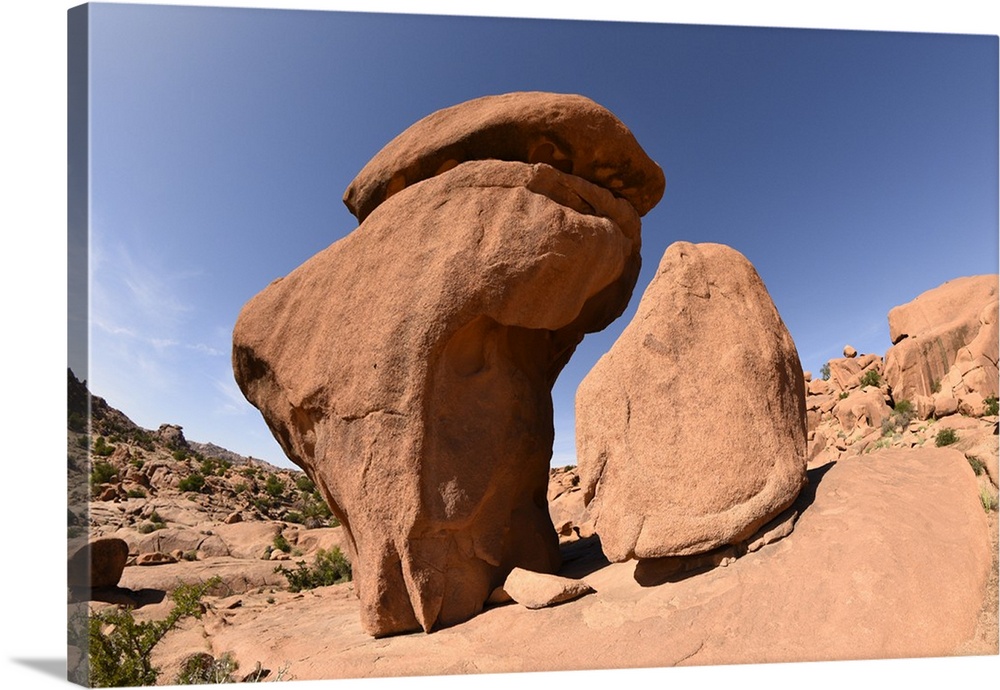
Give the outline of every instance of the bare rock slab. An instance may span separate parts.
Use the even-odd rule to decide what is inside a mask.
[[[994,274],[957,278],[923,293],[910,302],[893,308],[888,315],[890,337],[894,345],[886,352],[884,373],[896,399],[908,399],[940,393],[945,397],[964,398],[972,392],[983,398],[998,395],[998,276]]]
[[[640,215],[663,194],[663,173],[641,150],[629,131],[609,112],[586,98],[553,94],[515,94],[462,104],[413,125],[378,154],[349,188],[345,200],[362,222],[359,228],[265,289],[244,306],[234,330],[233,366],[241,391],[259,409],[287,456],[310,474],[345,529],[364,628],[374,636],[452,625],[476,614],[514,566],[552,573],[559,565],[558,541],[545,502],[553,436],[551,386],[585,333],[603,329],[625,309],[640,270]]]
[[[580,479],[605,553],[611,561],[697,554],[745,539],[791,504],[805,481],[806,449],[805,381],[795,346],[756,271],[741,254],[723,245],[678,242],[669,247],[631,322],[611,349],[581,383],[576,398],[577,444]]]
[[[595,591],[584,581],[548,574],[534,572],[520,568],[514,568],[505,581],[503,589],[514,601],[530,609],[538,609],[573,600]]]

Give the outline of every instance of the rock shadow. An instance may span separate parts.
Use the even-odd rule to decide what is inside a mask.
[[[70,588],[69,603],[76,603],[88,601],[94,601],[127,606],[134,608],[140,608],[147,605],[160,603],[166,598],[166,591],[157,589],[148,589],[134,590],[117,586],[94,588]]]
[[[633,576],[637,583],[644,587],[653,587],[668,583],[676,583],[721,567],[725,567],[746,554],[791,534],[791,528],[769,540],[765,534],[790,520],[792,525],[815,501],[818,486],[827,472],[835,465],[836,460],[807,471],[807,482],[802,488],[793,504],[766,525],[753,537],[737,544],[722,546],[704,553],[688,556],[671,556],[660,558],[638,559]],[[754,542],[762,535],[766,536],[763,544]]]
[[[609,561],[603,552],[598,534],[593,535],[560,545],[560,554],[562,558],[562,565],[557,574],[563,577],[575,579],[580,579],[610,565]]]

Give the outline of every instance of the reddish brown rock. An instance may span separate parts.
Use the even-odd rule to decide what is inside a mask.
[[[669,246],[630,326],[578,387],[576,402],[577,443],[580,478],[604,551],[611,561],[693,554],[745,539],[794,500],[805,480],[806,454],[805,392],[801,366],[794,345],[756,271],[741,254],[724,245],[679,243]]]
[[[958,399],[974,391],[984,398],[997,395],[998,361],[997,333],[998,275],[984,275],[954,279],[922,294],[909,303],[896,307],[889,312],[890,336],[894,345],[887,351],[885,359],[885,377],[896,399],[912,399],[918,395],[927,396],[937,393]],[[951,371],[958,362],[962,371]],[[945,385],[945,378],[952,377]]]
[[[233,367],[242,392],[261,412],[286,454],[311,475],[345,528],[364,628],[375,636],[453,624],[473,616],[514,566],[551,573],[558,565],[557,539],[545,502],[552,437],[551,385],[585,333],[605,328],[627,305],[639,268],[639,214],[627,198],[646,205],[662,193],[662,175],[610,113],[576,97],[550,99],[530,94],[480,102],[419,123],[399,137],[361,173],[346,195],[363,222],[360,227],[257,295],[243,308],[234,331]],[[574,147],[549,151],[553,164],[607,184],[611,191],[548,164],[468,158],[508,158],[507,139],[537,155],[548,130],[532,140],[530,116],[508,131],[508,114],[556,107],[574,125],[564,132]],[[480,136],[473,125],[478,117],[489,134]]]
[[[68,587],[109,587],[116,586],[120,580],[128,558],[128,544],[123,539],[108,537],[95,539],[80,548],[70,557],[68,565]]]
[[[135,566],[148,566],[166,564],[177,563],[178,559],[169,554],[160,552],[151,552],[139,554],[135,560]]]
[[[576,599],[594,591],[585,581],[529,571],[521,568],[514,568],[504,582],[503,591],[514,601],[530,609],[539,609]]]
[[[882,365],[882,359],[878,355],[869,354],[858,356],[833,359],[828,362],[831,374],[829,382],[832,390],[841,392],[853,390],[859,388],[862,380],[869,371],[873,371],[881,377]]]
[[[857,350],[852,346],[848,344],[843,348],[843,354],[845,358],[855,358],[858,354]]]
[[[843,430],[849,433],[857,428],[870,427],[877,429],[881,427],[883,421],[891,417],[892,411],[885,401],[885,397],[880,388],[867,387],[851,391],[847,397],[838,401],[833,410],[833,414],[839,422]]]
[[[607,189],[628,200],[641,216],[658,203],[666,184],[662,171],[645,153],[625,125],[606,109],[583,96],[537,92],[519,92],[480,98],[438,111],[420,120],[386,145],[361,171],[345,192],[344,203],[361,222],[383,201],[407,187],[470,160],[494,159],[532,163],[543,163]]]

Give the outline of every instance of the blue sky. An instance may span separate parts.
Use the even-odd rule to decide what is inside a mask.
[[[255,409],[243,399],[232,378],[229,355],[231,330],[240,307],[257,292],[357,226],[340,199],[345,188],[370,157],[407,126],[432,111],[482,95],[529,89],[583,94],[606,106],[628,125],[668,178],[663,200],[643,221],[643,270],[628,311],[605,332],[587,337],[554,387],[556,434],[553,465],[574,462],[573,397],[578,383],[626,325],[666,246],[677,240],[725,243],[744,253],[758,269],[796,343],[804,368],[815,372],[849,342],[860,351],[883,354],[888,347],[887,310],[953,277],[998,272],[997,37],[988,36],[298,11],[94,4],[90,16],[91,328],[89,379],[92,390],[148,428],[177,422],[192,440],[208,441],[282,465],[289,465]]]

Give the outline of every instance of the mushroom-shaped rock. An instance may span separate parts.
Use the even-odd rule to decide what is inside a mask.
[[[724,245],[678,242],[669,247],[633,318],[611,350],[602,357],[578,388],[576,403],[578,461],[581,480],[605,555],[613,561],[695,554],[744,540],[793,502],[805,480],[807,446],[804,379],[795,346],[757,272],[741,254]]]
[[[260,411],[286,454],[314,480],[344,526],[364,628],[376,636],[453,624],[474,616],[514,567],[553,573],[559,564],[558,541],[545,502],[553,435],[551,386],[584,334],[604,328],[625,309],[639,271],[639,214],[623,189],[642,199],[658,198],[663,187],[639,188],[628,168],[593,175],[609,189],[543,162],[509,161],[505,145],[528,135],[518,129],[497,129],[487,110],[478,109],[487,135],[477,136],[473,117],[464,118],[476,155],[445,166],[425,162],[440,150],[431,145],[426,154],[375,156],[405,162],[406,183],[389,196],[383,188],[394,178],[365,169],[347,193],[364,208],[360,227],[248,301],[234,329],[233,366],[241,390]],[[497,100],[527,112],[564,101],[527,94]],[[606,143],[606,119],[596,118],[591,150],[625,145],[631,134]],[[589,152],[576,163],[575,148],[562,147],[575,172],[595,165]],[[426,119],[400,136],[387,150],[427,132]]]

